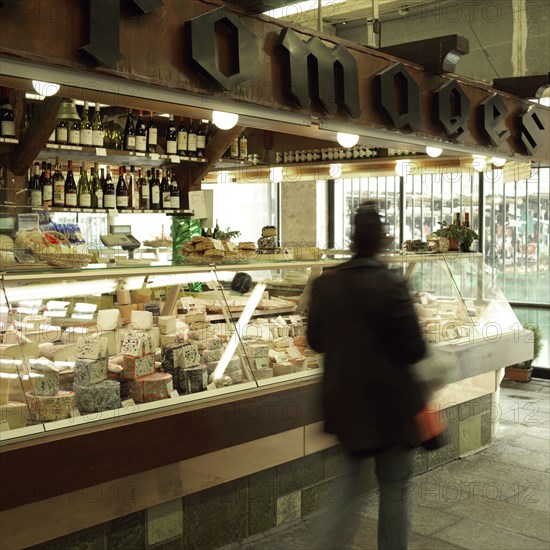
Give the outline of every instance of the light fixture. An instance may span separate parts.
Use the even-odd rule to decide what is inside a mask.
[[[212,122],[219,128],[223,130],[228,130],[233,128],[237,123],[239,119],[239,115],[234,113],[229,113],[221,111],[212,111]]]
[[[336,179],[340,177],[342,173],[342,168],[341,164],[337,163],[334,163],[330,165],[329,171],[329,175],[331,179]]]
[[[491,161],[491,164],[499,168],[503,167],[506,164],[507,160],[503,158],[497,157],[492,157],[490,163]]]
[[[340,145],[345,148],[349,148],[353,147],[357,144],[359,140],[359,136],[356,134],[352,134],[341,132],[337,132],[337,140]]]
[[[478,172],[482,172],[486,166],[487,162],[487,158],[481,155],[473,155],[472,168]]]
[[[60,85],[53,83],[36,80],[33,80],[32,83],[33,87],[37,93],[43,96],[47,97],[55,95],[60,89]]]
[[[279,183],[283,181],[283,168],[281,167],[272,167],[270,170],[270,174],[269,178],[271,183]]]
[[[217,178],[217,182],[218,184],[222,184],[229,183],[230,179],[229,178],[230,173],[227,171],[223,171],[223,170],[218,173]]]
[[[80,116],[78,114],[74,101],[69,100],[65,100],[59,105],[58,113],[56,119],[59,120],[80,120]]]
[[[443,150],[442,148],[434,147],[430,146],[426,146],[426,152],[430,157],[435,158],[439,157],[442,154]]]

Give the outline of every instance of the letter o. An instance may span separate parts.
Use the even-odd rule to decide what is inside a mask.
[[[490,322],[485,324],[482,331],[483,339],[489,342],[493,343],[497,342],[501,339],[502,333],[501,327],[495,322]],[[496,332],[495,336],[488,336],[488,329],[493,326],[496,327]]]
[[[502,11],[501,7],[494,2],[490,2],[488,3],[484,3],[482,9],[482,15],[484,19],[492,23],[499,21],[502,17]],[[490,12],[491,8],[496,10],[496,15],[493,17],[490,16]]]

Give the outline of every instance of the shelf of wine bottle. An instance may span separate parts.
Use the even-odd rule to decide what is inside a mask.
[[[160,166],[191,162],[192,163],[205,163],[207,159],[199,157],[187,157],[183,156],[154,153],[147,153],[82,146],[63,145],[48,143],[38,156],[36,160],[47,160],[56,157],[65,160],[71,159],[74,162],[97,162],[101,164],[120,165],[151,166]]]
[[[0,138],[0,143],[14,144],[18,144],[19,142],[19,140],[15,138],[1,137]]]
[[[159,214],[183,216],[192,216],[195,212],[192,210],[184,210],[160,209],[156,210],[150,209],[131,209],[133,208],[123,209],[87,208],[75,207],[32,207],[28,205],[3,205],[3,209],[10,209],[16,211],[38,212],[41,211],[52,213],[93,213],[104,214],[108,213],[125,214]]]

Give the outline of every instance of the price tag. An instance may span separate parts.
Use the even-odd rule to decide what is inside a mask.
[[[72,418],[81,416],[81,414],[78,408],[73,408],[71,411],[71,416]]]
[[[59,146],[58,144],[48,143],[46,144],[46,148],[57,149],[59,148]]]
[[[170,160],[172,163],[179,164],[180,162],[180,157],[176,155],[170,155]]]
[[[98,147],[96,147],[96,156],[107,156],[107,153],[106,148]]]
[[[137,152],[136,151],[135,156],[141,157],[145,157],[146,155],[145,153],[141,152]]]
[[[207,390],[213,390],[217,389],[215,384],[213,383],[211,383],[207,385]]]
[[[173,390],[170,394],[171,399],[172,398],[176,398],[179,397],[179,394],[177,390]]]
[[[125,400],[124,400],[121,402],[122,408],[127,408],[134,407],[136,404],[134,400],[130,398]]]
[[[160,154],[156,153],[150,153],[149,156],[152,160],[159,160],[160,156]]]

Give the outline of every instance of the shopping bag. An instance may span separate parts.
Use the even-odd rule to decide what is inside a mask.
[[[445,419],[444,411],[441,410],[433,405],[427,404],[417,414],[415,418],[420,437],[420,444],[426,449],[431,450],[441,448],[447,444],[447,433],[448,425]]]

